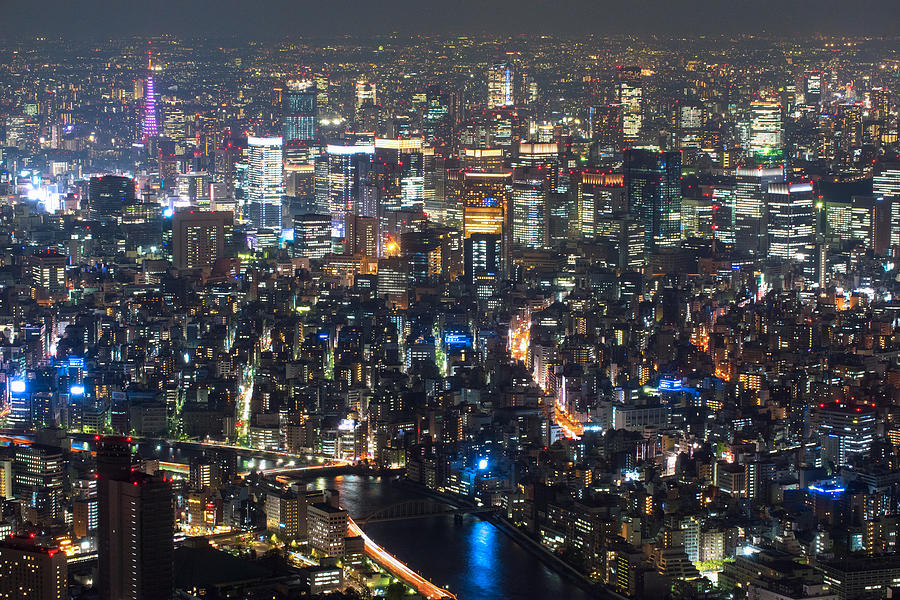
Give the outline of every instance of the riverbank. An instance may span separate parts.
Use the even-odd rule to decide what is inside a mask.
[[[558,574],[569,580],[588,593],[605,600],[629,600],[624,596],[620,595],[604,586],[593,581],[573,566],[563,560],[537,541],[522,531],[504,517],[497,514],[493,514],[483,519],[514,541],[517,545],[536,557]],[[475,505],[468,499],[454,495],[441,493],[401,477],[393,481],[395,485],[459,508],[468,508]]]
[[[367,524],[365,530],[370,537],[408,567],[442,588],[450,591],[462,600],[594,600],[597,594],[587,592],[573,579],[560,573],[538,554],[526,548],[479,514],[438,514],[428,517]],[[471,499],[439,497],[428,491],[398,481],[398,477],[371,477],[355,475],[324,477],[309,482],[310,488],[331,488],[339,493],[341,505],[353,515],[367,516],[377,510],[428,498],[463,508],[470,508]]]

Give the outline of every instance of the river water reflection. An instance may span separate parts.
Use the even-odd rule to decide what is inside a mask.
[[[460,524],[451,516],[439,516],[401,521],[374,523],[366,527],[366,533],[376,542],[432,582],[453,592],[461,600],[505,600],[512,599],[549,600],[586,600],[590,595],[546,566],[537,556],[521,547],[490,523],[466,514]],[[388,478],[349,475],[311,479],[306,482],[309,489],[331,488],[339,491],[342,505],[355,517],[362,517],[379,508],[403,501],[420,497],[415,491],[397,485]]]

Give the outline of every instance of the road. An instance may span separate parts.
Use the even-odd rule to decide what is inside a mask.
[[[442,598],[450,598],[454,599],[457,597],[448,591],[437,586],[422,577],[370,539],[352,519],[348,517],[348,529],[351,536],[360,535],[364,541],[366,554],[393,574],[411,586],[424,597],[434,600],[438,600]]]

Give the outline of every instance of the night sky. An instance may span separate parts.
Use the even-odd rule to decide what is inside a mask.
[[[192,35],[273,39],[287,35],[322,36],[380,34],[395,31],[402,33],[568,33],[580,35],[588,33],[731,34],[746,32],[765,32],[778,35],[825,33],[896,35],[900,32],[900,0],[479,0],[335,0],[0,0],[0,37],[25,37],[38,34],[71,38],[120,37],[124,35],[170,33],[182,36]]]

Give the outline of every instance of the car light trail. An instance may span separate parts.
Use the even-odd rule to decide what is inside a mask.
[[[365,552],[374,560],[385,567],[389,571],[413,587],[421,594],[427,598],[437,600],[444,598],[450,598],[454,599],[457,597],[448,591],[433,584],[412,570],[369,538],[351,518],[348,522],[348,528],[351,535],[359,535],[364,540]]]

